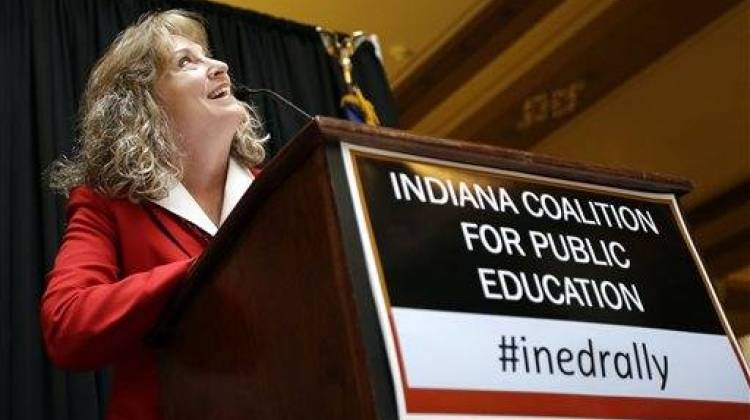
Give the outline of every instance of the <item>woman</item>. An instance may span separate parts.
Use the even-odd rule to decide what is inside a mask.
[[[70,195],[66,210],[68,222],[41,304],[42,329],[49,356],[57,366],[72,369],[93,369],[113,365],[113,382],[107,419],[160,419],[157,367],[154,353],[143,341],[163,307],[254,178],[250,169],[264,158],[259,122],[249,107],[233,97],[226,63],[209,58],[206,32],[198,15],[180,11],[170,11],[146,16],[120,34],[92,71],[83,98],[80,116],[81,135],[78,155],[72,160],[61,160],[52,165],[51,186]]]

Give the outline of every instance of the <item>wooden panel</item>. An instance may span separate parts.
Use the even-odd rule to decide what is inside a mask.
[[[712,237],[706,234],[696,235],[697,245],[702,249],[706,265],[710,275],[717,280],[746,267],[750,267],[750,221],[742,213],[750,201],[750,181],[746,181],[689,212],[686,218],[692,230],[697,233],[708,232],[725,232],[726,236]],[[738,218],[745,221],[745,225],[735,223]],[[744,305],[746,309],[750,300],[749,300]],[[706,228],[715,227],[713,231]],[[748,290],[750,290],[750,282],[748,282]],[[730,217],[736,213],[737,217]],[[718,223],[719,229],[715,228]]]
[[[712,277],[717,279],[748,266],[750,263],[750,228],[745,228],[736,233],[712,247],[705,250],[703,254],[709,273]],[[749,300],[745,302],[745,307],[748,307]]]
[[[490,143],[526,149],[591,105],[666,52],[738,3],[738,0],[719,0],[704,2],[689,2],[674,0],[630,0],[617,2],[579,32],[459,125],[449,136],[477,139]]]
[[[741,207],[746,203],[750,201],[750,179],[741,184],[697,207],[688,213],[688,219],[692,226],[698,228],[702,225],[710,223],[723,215]]]
[[[750,303],[750,266],[739,272],[723,277],[720,289],[724,292],[719,295],[722,296],[722,305],[729,320],[733,330],[737,337],[750,334],[750,309],[748,304]],[[746,247],[746,256],[750,254],[750,247]]]
[[[394,96],[400,112],[400,126],[411,127],[435,106],[515,41],[544,15],[561,3],[561,0],[509,0],[507,1],[494,1],[468,23],[418,67],[412,70],[394,89]]]
[[[750,312],[748,312],[746,308],[735,310],[727,305],[734,305],[730,303],[731,304],[723,304],[724,309],[731,326],[733,332],[738,339],[743,336],[750,335]],[[739,295],[737,299],[744,298],[746,303],[750,297],[750,293],[745,292]],[[750,361],[746,356],[746,360],[750,363]],[[743,350],[747,355],[747,350]]]
[[[261,193],[246,197],[244,211],[236,213],[230,229],[223,227],[219,235],[224,239],[214,244],[199,264],[188,298],[181,297],[179,315],[161,358],[163,397],[166,419],[276,419],[280,418],[373,419],[375,413],[361,338],[337,225],[324,154],[319,148],[283,179],[269,180]]]

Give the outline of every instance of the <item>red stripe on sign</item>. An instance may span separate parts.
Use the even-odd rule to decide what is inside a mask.
[[[646,398],[597,396],[498,391],[474,391],[419,389],[407,389],[406,394],[407,414],[423,414],[518,415],[624,418],[652,419],[727,420],[750,420],[750,403],[739,403]]]

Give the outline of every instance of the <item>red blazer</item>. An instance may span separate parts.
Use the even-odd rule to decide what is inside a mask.
[[[41,318],[43,334],[49,356],[56,365],[69,369],[95,369],[113,365],[112,392],[107,417],[111,420],[121,419],[160,420],[158,376],[154,351],[144,343],[145,334],[153,327],[165,303],[185,277],[194,261],[208,245],[209,236],[185,220],[150,202],[136,204],[126,200],[106,198],[86,187],[73,189],[66,210],[68,224],[52,270],[48,275],[48,285],[41,302]]]

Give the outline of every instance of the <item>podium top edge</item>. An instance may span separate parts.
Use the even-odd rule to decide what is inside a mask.
[[[464,163],[522,172],[531,174],[648,192],[673,193],[679,197],[691,191],[694,186],[691,181],[683,177],[587,162],[568,160],[537,153],[473,142],[429,137],[391,128],[371,126],[329,117],[317,116],[296,136],[300,137],[310,130],[320,131],[323,142],[344,142],[398,152]]]

